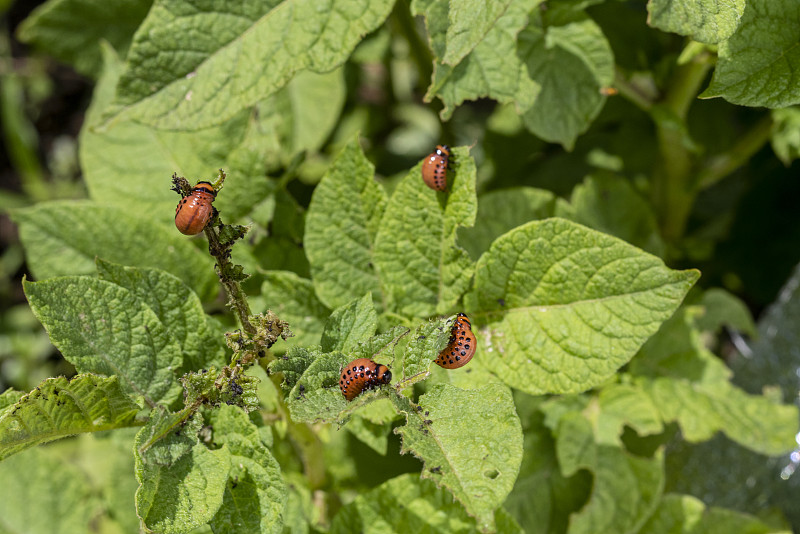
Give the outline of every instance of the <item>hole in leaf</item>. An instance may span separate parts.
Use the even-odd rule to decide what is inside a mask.
[[[484,472],[484,476],[493,480],[495,479],[499,476],[499,472],[496,470],[489,470],[491,471],[486,471]]]

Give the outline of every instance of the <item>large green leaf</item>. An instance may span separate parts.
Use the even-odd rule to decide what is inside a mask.
[[[304,246],[310,263],[315,290],[320,300],[331,308],[341,306],[369,291],[385,307],[380,284],[374,265],[374,247],[379,224],[387,202],[385,191],[374,180],[374,169],[364,155],[355,136],[336,158],[314,191],[306,220]]]
[[[601,383],[632,358],[639,348],[675,310],[699,275],[698,271],[672,271],[662,261],[618,239],[561,219],[530,222],[500,237],[477,263],[474,292],[468,300],[471,308],[481,311],[473,315],[473,322],[488,322],[489,332],[480,331],[477,358],[492,356],[494,370],[507,384],[533,394],[584,391]]]
[[[174,274],[195,291],[204,301],[218,291],[217,281],[211,257],[194,247],[191,242],[174,228],[168,228],[153,222],[144,216],[131,216],[114,208],[86,202],[47,202],[13,212],[12,217],[19,226],[21,240],[25,248],[29,267],[36,278],[43,279],[57,276],[96,273],[95,258],[99,257],[120,264],[141,267],[155,267]]]
[[[150,421],[137,435],[135,444],[136,476],[140,486],[136,494],[136,505],[137,513],[147,530],[167,534],[185,533],[209,522],[221,507],[231,466],[231,453],[228,447],[211,450],[198,440],[196,433],[201,423],[195,420],[186,425],[171,429],[167,435],[154,442],[152,436],[154,432],[161,434],[165,421],[172,420],[172,414],[154,411]],[[155,443],[149,447],[142,447],[148,443]]]
[[[424,462],[423,475],[448,488],[464,506],[468,513],[476,518],[482,530],[492,529],[494,520],[494,512],[503,502],[514,485],[522,458],[522,430],[509,389],[502,384],[494,383],[475,390],[464,390],[448,385],[436,385],[420,398],[417,408],[408,399],[396,395],[391,397],[398,410],[406,415],[407,423],[396,430],[403,438],[403,452],[411,452]]]
[[[0,416],[0,461],[29,447],[74,434],[114,429],[137,425],[134,418],[139,408],[129,397],[121,391],[117,377],[102,378],[94,375],[78,375],[69,380],[63,377],[47,379],[34,390],[20,399]]]
[[[412,2],[412,13],[425,16],[430,42],[435,56],[446,63],[436,62],[432,81],[426,95],[427,101],[437,97],[445,104],[441,113],[442,119],[449,119],[456,106],[466,100],[475,100],[482,97],[490,97],[504,103],[514,103],[520,111],[526,111],[532,106],[539,92],[539,85],[531,80],[524,64],[517,56],[516,36],[528,23],[528,15],[542,0],[513,1],[497,19],[476,22],[467,34],[460,36],[456,33],[472,22],[473,13],[480,11],[497,15],[498,8],[506,2],[458,2],[454,4],[453,25],[448,24],[450,20],[450,2],[443,0]]]
[[[243,532],[269,534],[283,532],[283,511],[287,501],[288,491],[281,475],[280,466],[262,440],[258,429],[241,409],[231,406],[224,405],[213,412],[211,421],[214,431],[214,442],[221,446],[227,446],[230,451],[232,465],[229,482],[226,486],[221,507],[210,523],[215,534]]]
[[[164,0],[153,7],[136,34],[127,59],[127,67],[120,80],[116,101],[109,112],[161,128],[181,130],[193,130],[221,123],[280,89],[297,73],[306,69],[319,73],[327,72],[342,64],[362,37],[382,23],[394,3],[388,0],[328,0],[321,4],[313,0],[291,0],[264,2],[254,0],[221,5],[209,0],[187,4],[179,0]],[[192,51],[188,53],[163,55],[158,52],[167,49]]]
[[[586,131],[603,106],[606,97],[601,90],[612,85],[614,77],[614,60],[611,48],[599,26],[577,7],[574,13],[565,16],[563,21],[560,17],[541,14],[519,34],[519,56],[527,67],[531,79],[542,88],[532,107],[524,112],[523,121],[529,130],[546,141],[562,143],[568,150],[572,148],[578,135]]]
[[[126,267],[97,259],[97,265],[100,278],[118,285],[128,290],[155,313],[171,338],[179,344],[182,350],[183,365],[174,372],[179,376],[188,371],[197,371],[211,367],[220,368],[227,363],[222,333],[213,320],[205,314],[201,303],[196,294],[175,276],[160,270]]]
[[[341,509],[334,518],[331,528],[331,534],[347,534],[357,532],[368,534],[398,534],[424,532],[432,534],[465,534],[475,532],[479,526],[445,490],[438,489],[432,481],[421,479],[415,474],[404,474],[385,482],[367,493],[359,495],[354,501]],[[502,509],[495,514],[496,532],[500,534],[523,532]]]
[[[473,263],[466,252],[455,244],[457,228],[473,226],[476,217],[475,165],[466,147],[451,148],[451,164],[452,170],[448,171],[449,192],[440,193],[426,187],[421,179],[421,164],[414,167],[402,180],[395,190],[384,213],[375,243],[374,259],[389,309],[408,316],[424,317],[439,313],[449,313],[468,287],[472,275]]]
[[[731,103],[740,105],[776,108],[794,105],[800,102],[800,86],[798,82],[798,68],[800,64],[800,40],[798,36],[800,29],[800,3],[793,0],[748,0],[738,29],[730,38],[719,45],[717,65],[710,85],[700,96],[706,98],[721,96]]]
[[[89,277],[65,277],[36,282],[22,282],[33,312],[46,328],[52,342],[79,372],[89,372],[118,377],[123,392],[142,397],[150,404],[168,403],[176,399],[180,392],[180,386],[173,372],[182,365],[181,347],[171,337],[153,310],[128,290],[113,283]]]

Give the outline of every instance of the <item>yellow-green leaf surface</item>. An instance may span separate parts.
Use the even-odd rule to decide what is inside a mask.
[[[0,463],[0,485],[3,489],[0,501],[0,532],[12,534],[57,534],[89,532],[92,518],[96,518],[99,503],[87,475],[49,448],[34,448],[12,457]]]
[[[173,228],[169,228],[150,221],[147,216],[131,216],[111,207],[85,202],[65,202],[45,202],[13,212],[12,218],[19,226],[21,240],[25,248],[28,265],[35,277],[40,280],[57,276],[96,273],[95,258],[99,257],[120,264],[141,267],[155,267],[174,274],[190,287],[204,300],[216,293],[218,281],[213,269],[213,260]]]
[[[519,35],[519,55],[526,66],[531,79],[541,87],[534,105],[524,112],[523,121],[529,130],[546,141],[557,142],[571,150],[578,135],[587,130],[602,108],[606,98],[601,90],[613,84],[614,74],[614,60],[612,50],[600,27],[578,7],[561,17],[544,12],[531,15],[533,20]]]
[[[421,164],[417,165],[404,177],[395,190],[384,213],[375,243],[374,259],[389,309],[407,316],[425,317],[438,313],[449,313],[469,286],[474,264],[466,252],[455,244],[457,228],[473,226],[476,214],[475,165],[466,147],[456,147],[451,150],[451,164],[452,170],[448,171],[448,192],[437,192],[425,186],[421,176]]]
[[[137,425],[134,418],[139,408],[120,388],[117,377],[104,378],[92,375],[78,375],[69,380],[63,377],[46,379],[34,390],[20,398],[11,408],[0,415],[0,461],[29,447],[74,434],[98,431]]]
[[[672,271],[662,261],[618,239],[561,219],[530,222],[498,238],[477,263],[474,292],[469,299],[470,307],[486,313],[482,318],[476,313],[472,323],[487,323],[488,331],[478,330],[478,357],[492,358],[492,369],[509,385],[532,394],[580,392],[600,384],[632,358],[641,346],[675,310],[699,275],[698,271]]]
[[[419,399],[419,405],[415,406],[406,398],[395,395],[391,397],[398,411],[405,413],[407,424],[395,430],[403,439],[402,452],[411,452],[424,462],[423,476],[450,490],[470,515],[476,518],[481,531],[493,528],[494,511],[502,504],[514,485],[522,458],[522,431],[510,390],[502,384],[494,383],[474,390],[464,390],[448,385],[435,385]]]
[[[189,371],[196,371],[213,367],[219,368],[227,363],[224,347],[224,334],[213,320],[204,313],[203,306],[196,294],[178,278],[166,272],[154,269],[126,267],[97,259],[97,266],[100,278],[118,285],[128,290],[153,310],[171,338],[181,346],[183,358],[183,365],[175,371],[177,376]]]
[[[497,14],[498,8],[507,2],[460,2],[452,3],[446,0],[412,1],[412,13],[424,16],[431,46],[436,58],[446,58],[444,62],[435,62],[432,80],[426,95],[427,101],[437,97],[445,104],[440,116],[446,120],[451,116],[456,106],[466,100],[489,97],[504,103],[514,103],[520,112],[528,110],[536,100],[540,87],[531,79],[523,62],[518,58],[516,37],[529,21],[528,15],[542,0],[527,0],[511,2],[505,10],[495,21],[483,20],[473,26],[480,31],[463,33],[476,9]],[[453,22],[451,26],[451,3],[456,12],[452,14]],[[459,59],[458,64],[446,63]]]
[[[126,289],[110,282],[88,277],[65,277],[36,282],[23,282],[24,290],[34,313],[46,328],[52,342],[79,372],[89,372],[118,377],[123,391],[134,396],[142,396],[149,404],[168,403],[176,399],[181,390],[174,373],[182,363],[180,346],[171,337],[153,310]]]
[[[554,216],[556,208],[556,196],[550,191],[528,187],[516,187],[508,189],[495,190],[479,196],[477,216],[474,228],[460,228],[458,232],[458,243],[475,259],[488,250],[491,244],[496,238],[509,231],[528,222]]]
[[[415,474],[403,474],[386,482],[364,494],[359,495],[354,501],[341,509],[334,518],[330,534],[348,534],[356,532],[368,534],[401,534],[423,532],[434,534],[465,534],[477,532],[479,526],[445,490],[437,488],[436,484]],[[495,515],[495,525],[497,534],[509,534],[522,532],[519,526],[501,508]]]
[[[730,37],[736,30],[742,17],[745,7],[745,0],[649,0],[647,7],[649,16],[647,20],[649,24],[664,31],[672,32],[691,37],[695,41],[706,43],[718,43]]]
[[[404,352],[402,363],[402,374],[398,373],[397,378],[408,380],[410,386],[416,379],[421,379],[423,373],[427,374],[433,362],[447,345],[451,336],[451,328],[456,316],[452,316],[446,319],[438,319],[421,324],[410,336]]]
[[[241,409],[231,406],[223,405],[212,413],[211,424],[214,430],[214,441],[217,445],[226,446],[230,451],[232,464],[221,507],[210,523],[212,529],[215,534],[244,532],[266,534],[283,532],[283,511],[287,501],[288,491],[281,475],[280,466],[260,437],[259,430]]]
[[[150,440],[154,429],[163,426],[164,417],[154,411],[150,421],[137,435],[135,444],[136,476],[140,486],[136,493],[136,505],[137,513],[148,531],[166,534],[184,533],[209,522],[221,507],[231,465],[231,454],[228,447],[211,450],[198,440],[196,433],[201,423],[197,422],[178,428],[149,448],[142,450],[141,445]],[[165,414],[167,421],[171,414]]]
[[[178,0],[167,0],[156,4],[137,32],[128,55],[126,69],[120,80],[116,100],[109,112],[165,129],[192,130],[218,124],[280,89],[297,73],[306,69],[319,73],[330,71],[344,62],[360,39],[381,24],[395,3],[387,0],[328,0],[321,3],[314,0],[291,0],[264,2],[253,0],[223,5],[207,0],[187,4]],[[158,53],[165,49],[185,49],[188,53],[163,55]]]
[[[374,179],[374,168],[364,155],[355,136],[336,158],[314,191],[306,219],[304,246],[310,263],[314,287],[320,300],[332,309],[370,292],[381,306],[385,306],[380,284],[374,264],[374,247],[379,224],[387,202],[386,194]]]
[[[710,85],[700,96],[705,98],[720,97],[737,105],[778,108],[794,105],[800,102],[800,85],[798,81],[800,62],[800,3],[793,0],[748,0],[739,27],[729,39],[719,44],[717,64]]]

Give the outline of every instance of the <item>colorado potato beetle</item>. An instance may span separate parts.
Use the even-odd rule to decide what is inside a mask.
[[[422,170],[422,176],[423,180],[427,186],[437,191],[444,191],[447,186],[447,171],[450,155],[450,148],[446,145],[437,145],[436,149],[427,157],[423,163]]]
[[[212,216],[214,208],[212,204],[216,196],[216,192],[211,183],[202,181],[196,184],[191,193],[180,200],[176,208],[175,221],[176,226],[180,232],[186,235],[194,235],[200,233],[208,223]]]
[[[475,353],[476,349],[476,342],[475,337],[471,330],[471,324],[469,318],[464,313],[458,313],[451,329],[451,337],[448,345],[439,355],[435,361],[435,363],[446,369],[456,369],[464,366],[471,360]]]
[[[392,377],[391,372],[386,365],[379,364],[368,358],[359,358],[347,364],[342,371],[340,381],[340,388],[342,393],[347,401],[351,401],[364,391],[374,389],[383,384],[389,384]]]

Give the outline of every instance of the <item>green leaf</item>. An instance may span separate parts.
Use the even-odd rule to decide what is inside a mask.
[[[127,59],[127,67],[120,81],[117,98],[111,112],[160,128],[192,130],[218,124],[280,89],[297,73],[305,69],[320,73],[330,71],[344,62],[363,36],[378,27],[389,13],[394,3],[388,0],[332,0],[321,6],[312,0],[259,2],[251,1],[240,4],[227,4],[222,8],[211,0],[190,4],[167,0],[156,4],[136,34]],[[192,53],[163,55],[157,52],[166,49],[192,50]],[[224,18],[225,32],[219,26]]]
[[[341,509],[334,518],[331,527],[331,534],[343,534],[356,532],[369,533],[396,534],[417,532],[436,533],[453,533],[464,534],[475,531],[479,526],[447,492],[437,488],[434,482],[418,478],[418,475],[408,473],[389,480],[366,493],[360,495],[351,503]],[[523,532],[501,508],[495,515],[498,533]]]
[[[713,44],[726,40],[736,31],[745,9],[745,0],[649,0],[647,7],[648,13],[648,23],[652,26],[664,31],[691,37],[694,41]]]
[[[78,72],[96,78],[100,71],[102,63],[99,44],[101,40],[108,41],[118,52],[121,56],[125,55],[134,33],[144,18],[153,2],[146,0],[120,0],[112,2],[103,2],[95,0],[51,0],[39,6],[20,24],[17,35],[21,41],[31,45],[62,61],[72,65]]]
[[[705,308],[704,314],[696,319],[697,327],[703,330],[717,333],[723,325],[732,328],[752,337],[757,337],[756,328],[751,314],[744,302],[732,294],[721,288],[712,288],[704,292],[699,304]]]
[[[514,103],[520,112],[528,110],[536,99],[540,89],[539,85],[530,78],[524,64],[517,56],[516,35],[528,24],[528,13],[540,4],[543,0],[524,0],[510,3],[504,14],[500,16],[470,52],[455,66],[438,62],[434,64],[433,78],[425,97],[428,102],[437,96],[445,105],[439,116],[444,120],[450,119],[456,106],[466,100],[474,100],[484,97],[490,97],[502,103]],[[448,25],[450,2],[436,1],[422,2],[412,2],[412,14],[424,15],[432,48],[437,59],[444,57],[447,37],[455,38]],[[452,58],[460,56],[475,40],[476,36],[472,35],[457,48],[450,48]],[[469,16],[467,12],[476,8],[473,3],[454,15],[460,19],[459,25],[463,26]],[[494,1],[486,9],[494,11]]]
[[[525,223],[554,216],[556,209],[556,196],[550,191],[528,187],[517,187],[506,189],[491,191],[479,197],[477,216],[474,228],[460,228],[458,232],[458,242],[475,259],[488,250],[492,242],[501,235]]]
[[[792,162],[800,156],[800,108],[794,107],[772,110],[773,125],[771,129],[771,143],[773,151],[783,164],[788,167]]]
[[[354,359],[353,355],[347,355],[340,352],[332,352],[319,355],[308,366],[302,376],[293,387],[287,398],[286,404],[289,409],[293,422],[330,422],[346,420],[348,416],[357,409],[387,395],[383,390],[387,385],[372,391],[364,392],[348,403],[340,391],[339,382],[341,372],[345,365]]]
[[[472,274],[473,264],[467,253],[455,244],[457,228],[473,226],[476,217],[475,166],[467,148],[457,147],[450,150],[452,171],[448,171],[449,193],[439,193],[425,186],[421,177],[421,163],[414,167],[402,180],[395,190],[383,217],[376,239],[374,257],[384,294],[387,298],[388,308],[406,316],[424,317],[450,311],[468,288]]]
[[[477,2],[473,0],[455,0],[450,3],[449,15],[450,23],[447,29],[446,38],[447,47],[442,62],[449,65],[456,65],[479,44],[486,35],[497,24],[499,19],[509,8],[512,0],[502,0],[490,2]]]
[[[310,280],[302,278],[294,273],[286,271],[270,271],[264,273],[264,282],[262,286],[262,296],[266,304],[267,309],[270,309],[282,319],[288,322],[295,337],[287,339],[283,347],[306,346],[318,343],[324,327],[325,321],[330,312],[323,303],[319,301],[315,293],[313,284]]]
[[[174,233],[174,213],[179,197],[169,190],[171,176],[174,171],[190,180],[211,179],[222,166],[229,175],[223,194],[218,195],[214,205],[227,217],[240,216],[266,197],[274,188],[274,183],[264,179],[268,164],[276,161],[285,149],[281,143],[273,115],[278,113],[290,120],[290,110],[280,107],[274,110],[264,103],[256,118],[247,112],[240,113],[219,126],[189,133],[159,130],[131,120],[120,120],[106,127],[101,126],[101,114],[114,97],[116,87],[123,65],[113,51],[104,47],[104,72],[96,88],[79,140],[81,167],[92,199],[100,204],[112,206],[119,212],[138,217],[144,212],[152,220],[162,223]],[[136,195],[130,195],[131,184],[136,184]]]
[[[612,85],[614,78],[614,60],[611,48],[600,27],[576,7],[574,12],[562,20],[544,19],[545,15],[539,14],[519,35],[519,56],[526,66],[531,79],[542,88],[532,107],[523,113],[523,122],[531,132],[547,141],[561,143],[566,149],[571,150],[578,135],[585,132],[603,107],[606,97],[601,90]]]
[[[0,418],[13,407],[20,399],[26,395],[23,391],[16,391],[10,388],[0,394]]]
[[[174,372],[179,376],[189,371],[197,371],[211,367],[220,368],[227,363],[222,333],[212,319],[205,315],[202,304],[195,293],[176,277],[164,271],[126,267],[97,259],[97,269],[101,279],[114,283],[128,290],[140,301],[148,306],[157,316],[170,338],[177,342],[182,349],[183,365]]]
[[[379,224],[387,203],[386,194],[374,179],[374,168],[362,153],[357,135],[347,145],[333,162],[314,191],[308,211],[304,241],[306,253],[309,259],[315,289],[320,300],[331,308],[341,306],[369,292],[384,306],[380,283],[374,265],[374,246]]]
[[[213,270],[213,261],[173,228],[169,229],[150,221],[147,217],[126,215],[116,209],[85,202],[48,202],[12,212],[12,218],[19,226],[20,238],[25,248],[28,265],[37,279],[76,274],[95,274],[95,257],[121,264],[140,267],[154,267],[175,274],[205,301],[217,292],[217,278]]]
[[[694,317],[700,310],[685,307],[662,326],[661,330],[642,347],[641,352],[631,366],[631,372],[641,376],[637,383],[649,397],[665,422],[675,421],[680,424],[683,436],[689,443],[709,440],[717,431],[721,431],[741,445],[764,454],[779,454],[790,450],[796,446],[794,437],[797,431],[798,409],[792,405],[782,405],[764,396],[750,395],[732,385],[729,381],[731,373],[724,363],[706,349],[694,324]]]
[[[3,488],[3,497],[0,501],[1,528],[4,533],[37,534],[56,534],[89,532],[99,504],[85,473],[69,463],[51,447],[43,448],[34,448],[0,463],[0,484]]]
[[[335,351],[349,352],[360,343],[369,339],[375,332],[378,322],[378,316],[374,308],[371,294],[367,293],[364,297],[355,300],[334,310],[328,318],[321,336],[321,345],[323,353]]]
[[[403,356],[402,365],[402,376],[397,376],[410,385],[422,378],[427,376],[432,363],[448,344],[451,336],[451,331],[455,316],[444,319],[440,319],[426,322],[418,326],[410,337]]]
[[[281,373],[285,376],[281,386],[285,393],[290,392],[311,363],[322,354],[320,348],[314,348],[310,350],[299,346],[294,346],[288,350],[285,355],[269,363],[269,369],[271,373]]]
[[[229,448],[231,456],[230,482],[226,484],[222,505],[210,524],[215,534],[231,532],[268,533],[279,533],[283,531],[283,521],[282,514],[288,498],[288,491],[281,475],[280,466],[260,437],[259,430],[249,419],[243,411],[231,406],[223,405],[212,412],[211,423],[214,430],[214,443]]]
[[[36,282],[23,281],[24,290],[34,313],[46,328],[52,342],[79,372],[118,376],[122,390],[129,394],[143,396],[150,405],[160,402],[167,404],[177,398],[181,389],[173,372],[182,364],[180,347],[170,336],[154,312],[129,291],[112,283],[88,277],[65,277]]]
[[[368,408],[355,412],[349,420],[344,428],[351,433],[358,439],[379,454],[385,456],[388,449],[388,436],[391,432],[392,422],[400,418],[387,397],[371,403]]]
[[[664,483],[663,453],[659,451],[651,458],[634,456],[619,446],[604,445],[596,442],[591,422],[581,412],[569,410],[557,417],[557,424],[550,423],[556,435],[556,449],[562,474],[566,476],[574,475],[579,469],[588,469],[595,477],[587,504],[570,518],[570,534],[603,532],[634,532],[650,515],[660,499]]]
[[[3,412],[0,416],[0,460],[33,446],[55,440],[70,435],[85,432],[94,432],[137,425],[134,419],[139,407],[125,394],[121,391],[117,377],[103,378],[91,375],[78,375],[69,380],[63,377],[46,379],[34,390],[17,401],[12,409]]]
[[[508,385],[532,394],[580,392],[600,384],[631,359],[639,348],[675,310],[699,275],[698,271],[672,271],[662,261],[618,239],[561,219],[531,222],[500,237],[478,262],[471,308],[487,312],[489,331],[479,343],[478,358],[485,351],[492,351],[493,369]]]
[[[756,517],[735,511],[712,507],[708,507],[699,499],[693,496],[671,494],[664,497],[653,515],[639,531],[640,534],[662,534],[682,532],[709,534],[790,534],[790,529],[781,529],[770,526]]]
[[[699,97],[703,98],[722,97],[729,102],[740,105],[773,108],[785,107],[800,103],[800,90],[797,77],[800,64],[800,48],[797,43],[800,30],[800,4],[791,0],[750,0],[747,4],[738,29],[728,40],[720,43],[716,67],[710,85]]]
[[[208,523],[221,507],[231,465],[231,453],[227,447],[211,450],[199,442],[196,433],[200,423],[180,428],[158,442],[157,446],[151,447],[142,452],[143,443],[150,440],[154,429],[163,425],[163,418],[154,413],[154,417],[137,435],[135,446],[136,476],[140,486],[136,494],[137,513],[148,530],[166,534],[183,533]]]
[[[475,390],[462,390],[449,385],[435,385],[419,399],[419,410],[407,399],[394,394],[391,398],[398,410],[406,415],[407,424],[395,430],[403,439],[402,452],[411,452],[424,462],[423,475],[448,488],[463,505],[468,513],[477,519],[480,530],[492,529],[494,510],[500,506],[514,485],[522,458],[522,430],[509,389],[502,384],[494,383]]]
[[[666,250],[665,245],[659,234],[658,223],[652,208],[633,188],[627,180],[613,175],[588,176],[583,183],[574,188],[571,199],[572,210],[569,215],[564,215],[565,210],[557,209],[556,214],[592,228],[618,237],[657,256],[663,257]]]

